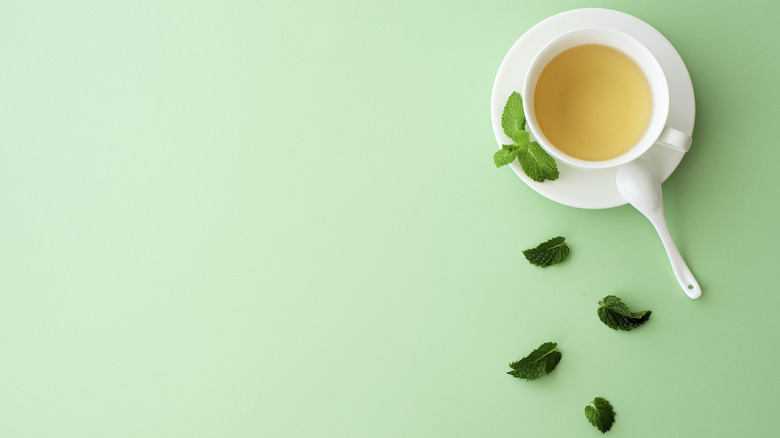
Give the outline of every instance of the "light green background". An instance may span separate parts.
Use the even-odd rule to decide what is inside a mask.
[[[183,1],[73,2],[4,1],[0,5],[0,437],[422,437],[601,436],[583,416],[583,407],[597,394],[611,400],[618,414],[611,436],[775,437],[780,421],[778,242],[778,117],[780,31],[777,2],[658,1],[322,2]],[[504,54],[525,30],[554,13],[585,6],[611,7],[641,17],[668,37],[687,64],[695,87],[698,110],[693,148],[664,186],[668,221],[679,246],[705,291],[702,299],[692,302],[679,290],[650,223],[630,207],[591,211],[557,205],[532,191],[507,168],[495,169],[490,158],[496,147],[488,114],[492,82]],[[558,342],[564,358],[552,375],[534,383],[507,377],[507,365],[548,339]],[[596,300],[614,292],[635,308],[654,310],[650,323],[633,333],[617,333],[603,326],[596,317]],[[520,251],[557,234],[566,236],[573,250],[566,264],[543,270],[527,265]]]

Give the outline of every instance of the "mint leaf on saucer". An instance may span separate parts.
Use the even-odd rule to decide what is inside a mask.
[[[540,182],[547,180],[556,180],[559,176],[559,172],[555,160],[543,150],[539,144],[529,140],[527,145],[521,146],[518,152],[518,159],[522,169],[529,177],[535,181]]]
[[[494,162],[497,168],[508,164],[512,162],[517,157],[519,146],[515,144],[513,145],[502,145],[502,149],[498,151],[494,154]]]
[[[555,180],[560,176],[555,160],[544,151],[538,143],[531,141],[529,132],[525,130],[526,119],[523,111],[522,98],[518,92],[512,92],[504,108],[501,121],[504,133],[516,143],[509,145],[503,145],[501,150],[494,153],[494,163],[498,168],[509,164],[517,157],[520,165],[526,175],[535,181],[540,182],[547,180]]]
[[[520,94],[516,92],[513,92],[508,99],[503,111],[501,120],[504,133],[516,142],[520,140],[515,136],[520,132],[524,132],[526,120],[523,109],[522,98]]]

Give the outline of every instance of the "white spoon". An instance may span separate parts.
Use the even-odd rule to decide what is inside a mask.
[[[622,166],[617,170],[616,181],[617,187],[622,196],[641,213],[648,218],[656,230],[663,244],[675,275],[681,287],[688,297],[695,299],[701,296],[701,288],[680,254],[669,232],[664,213],[662,195],[661,182],[652,171],[648,163],[641,159],[637,159]]]

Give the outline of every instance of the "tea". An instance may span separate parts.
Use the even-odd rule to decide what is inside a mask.
[[[539,127],[549,142],[566,154],[583,160],[596,161],[606,160],[622,155],[636,144],[648,127],[652,109],[652,101],[649,83],[639,66],[628,56],[613,48],[596,44],[587,44],[568,49],[555,56],[543,69],[535,86],[533,107]]]

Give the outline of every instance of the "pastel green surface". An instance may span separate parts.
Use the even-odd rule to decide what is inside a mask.
[[[780,305],[777,246],[780,147],[776,147],[780,57],[777,2],[663,1],[328,2],[174,1],[99,2],[2,2],[0,10],[0,433],[4,437],[391,437],[600,436],[583,415],[584,406],[597,395],[610,400],[618,416],[609,436],[774,436],[780,395],[777,309]],[[531,190],[507,168],[494,169],[491,157],[496,147],[488,114],[493,79],[506,50],[533,24],[564,9],[604,6],[633,14],[657,28],[674,44],[689,68],[698,101],[693,148],[664,186],[667,217],[674,237],[705,292],[696,302],[679,291],[659,241],[648,222],[629,206],[589,212],[555,204]],[[532,383],[507,376],[508,365],[546,341],[557,341],[564,357],[552,374]],[[628,334],[607,329],[596,317],[597,299],[615,293],[634,309],[653,311],[649,323]],[[520,252],[558,234],[566,237],[572,251],[566,263],[541,270],[526,263]]]

